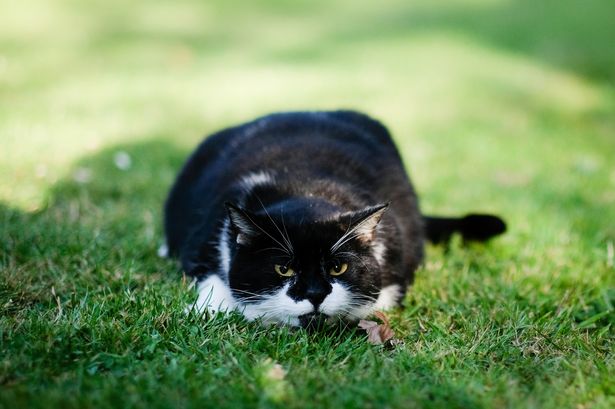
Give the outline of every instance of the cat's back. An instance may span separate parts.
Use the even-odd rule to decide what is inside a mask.
[[[375,182],[386,173],[392,176],[404,173],[401,160],[390,135],[386,128],[376,120],[355,111],[318,111],[314,112],[293,112],[272,114],[241,125],[223,130],[206,138],[188,160],[177,180],[176,187],[184,189],[207,189],[210,193],[232,185],[240,179],[266,171],[297,180],[321,176],[358,183],[369,184],[370,180]],[[201,197],[208,192],[201,192]]]
[[[170,193],[166,207],[166,228],[171,238],[179,237],[193,225],[210,219],[212,223],[223,215],[223,202],[234,199],[233,188],[241,185],[241,181],[257,181],[265,175],[275,174],[277,182],[284,180],[305,183],[323,178],[344,183],[374,191],[390,187],[408,184],[401,160],[389,133],[385,127],[377,121],[363,114],[352,111],[294,112],[272,114],[241,125],[223,130],[206,138],[187,161]],[[393,195],[383,191],[382,197],[387,198]],[[388,183],[383,182],[385,175]]]
[[[388,130],[377,121],[363,114],[353,111],[317,111],[315,112],[291,112],[270,114],[247,123],[221,131],[207,138],[200,146],[190,162],[197,162],[203,166],[214,165],[218,163],[225,165],[232,164],[241,167],[259,166],[263,162],[269,160],[277,154],[293,157],[295,153],[301,153],[304,160],[308,151],[317,152],[319,157],[342,154],[347,156],[369,152],[374,159],[378,159],[378,155],[394,152],[394,145]],[[267,163],[268,167],[276,167],[275,163]],[[249,157],[249,161],[244,160]]]

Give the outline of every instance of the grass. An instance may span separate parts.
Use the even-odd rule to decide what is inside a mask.
[[[34,1],[5,3],[0,18],[0,375],[0,408],[149,407],[434,407],[607,408],[615,406],[615,375],[613,358],[615,285],[615,47],[614,5],[610,2],[461,0],[447,2],[395,1],[372,3],[309,1],[210,2],[132,1]],[[182,311],[195,297],[175,263],[155,257],[161,239],[161,204],[178,168],[202,135],[274,110],[358,108],[383,120],[393,132],[427,212],[492,211],[504,215],[511,228],[505,236],[484,246],[464,246],[455,239],[448,249],[432,247],[402,308],[391,313],[394,328],[405,343],[392,351],[370,345],[360,332],[307,334],[282,328],[263,328],[234,317],[205,320]],[[117,164],[118,154],[131,157],[131,166],[123,171]]]

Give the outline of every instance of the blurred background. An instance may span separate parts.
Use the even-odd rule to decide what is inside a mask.
[[[348,108],[361,110],[383,121],[394,134],[422,199],[424,210],[457,213],[471,209],[505,213],[517,231],[536,238],[544,231],[570,241],[579,233],[600,247],[614,238],[615,202],[615,23],[615,2],[604,0],[482,0],[353,2],[349,1],[226,1],[4,0],[0,22],[0,203],[26,212],[39,211],[66,199],[68,205],[91,207],[106,221],[132,202],[155,231],[166,191],[184,158],[207,133],[274,111]]]
[[[412,395],[428,407],[524,407],[612,407],[612,362],[615,290],[615,0],[386,0],[367,2],[344,0],[215,0],[0,0],[0,407],[119,407],[178,407],[176,396],[188,407],[263,403],[257,383],[262,378],[257,359],[274,359],[289,369],[289,397],[295,390],[297,406],[307,402],[339,407],[409,407]],[[274,111],[341,108],[361,110],[383,121],[393,134],[427,213],[452,214],[481,211],[503,215],[510,228],[505,235],[483,246],[427,247],[427,260],[405,302],[407,309],[391,313],[410,353],[384,354],[375,349],[354,349],[354,341],[315,343],[300,335],[275,335],[248,325],[206,326],[184,318],[183,309],[194,297],[175,263],[155,256],[162,239],[161,206],[182,163],[205,135]]]

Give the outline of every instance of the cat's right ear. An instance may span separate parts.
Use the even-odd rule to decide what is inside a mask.
[[[231,227],[236,236],[236,242],[241,245],[246,245],[250,243],[252,239],[256,237],[261,232],[255,221],[255,216],[251,214],[247,211],[227,201],[225,204],[230,222]]]

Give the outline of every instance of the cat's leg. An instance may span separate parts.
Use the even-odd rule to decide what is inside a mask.
[[[192,308],[194,308],[200,313],[206,310],[211,313],[215,313],[219,312],[228,313],[235,309],[236,305],[229,287],[217,274],[211,274],[197,284],[198,297]]]
[[[157,249],[157,253],[158,257],[163,258],[167,258],[169,255],[169,249],[167,244],[166,241]]]
[[[357,320],[366,318],[376,311],[385,311],[399,306],[403,293],[399,284],[391,284],[382,288],[378,294],[378,296],[375,300],[363,305],[356,306],[350,309],[347,314],[347,318],[351,320]]]
[[[398,306],[402,294],[400,285],[396,284],[391,284],[381,289],[374,306],[374,311],[383,310],[387,310]]]

